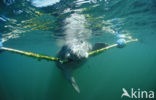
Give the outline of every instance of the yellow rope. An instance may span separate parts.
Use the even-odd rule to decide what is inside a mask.
[[[92,55],[100,53],[108,49],[118,46],[118,44],[115,44],[108,46],[101,49],[100,49],[93,51],[89,52],[89,56]],[[135,42],[139,40],[137,39],[132,39],[127,41],[126,40],[126,44],[131,42]]]
[[[44,59],[50,61],[54,61],[64,63],[68,62],[68,59],[61,59],[56,57],[52,57],[43,55],[37,54],[31,52],[27,52],[19,50],[9,48],[3,47],[0,48],[3,50],[4,50],[12,52],[17,53],[28,56],[33,57],[40,59]],[[117,46],[119,44],[114,44],[109,46],[108,46],[104,48],[89,52],[89,56],[100,53],[106,50]],[[130,42],[134,42],[139,40],[135,39],[131,39],[133,40],[126,41],[126,44]]]
[[[54,57],[47,56],[33,53],[31,52],[27,52],[19,50],[9,48],[3,47],[0,49],[12,52],[17,53],[28,56],[33,57],[40,59],[43,59],[51,61],[58,61],[63,63],[67,61],[66,60],[62,60],[58,58]]]

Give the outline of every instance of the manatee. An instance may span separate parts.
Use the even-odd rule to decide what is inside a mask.
[[[80,90],[78,85],[75,80],[75,79],[72,75],[72,71],[77,68],[81,66],[84,62],[85,63],[89,55],[88,54],[89,51],[95,50],[106,47],[107,46],[109,45],[105,43],[96,43],[93,47],[93,49],[89,42],[84,41],[80,40],[82,41],[76,40],[76,42],[69,42],[64,45],[58,53],[57,57],[61,59],[68,59],[68,62],[67,63],[63,63],[59,62],[56,63],[57,67],[61,69],[65,77],[74,89],[76,92],[80,93]]]

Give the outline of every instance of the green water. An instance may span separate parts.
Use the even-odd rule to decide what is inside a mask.
[[[29,51],[50,56],[56,56],[61,47],[60,45],[64,39],[64,36],[60,35],[64,31],[62,27],[64,26],[63,21],[71,15],[72,13],[62,14],[63,10],[70,7],[74,10],[83,8],[82,14],[89,17],[85,17],[89,24],[85,26],[92,31],[92,36],[87,40],[92,44],[99,42],[103,42],[111,44],[114,44],[117,39],[112,31],[113,31],[112,26],[118,23],[123,33],[138,39],[140,41],[127,44],[124,48],[113,48],[93,57],[89,57],[87,61],[73,72],[73,74],[80,89],[80,95],[76,92],[65,78],[59,68],[55,64],[55,62],[43,60],[39,61],[36,59],[5,51],[0,53],[0,100],[131,100],[127,97],[121,98],[123,92],[121,88],[125,88],[129,93],[131,88],[149,91],[156,91],[156,43],[156,36],[155,32],[156,20],[156,4],[155,0],[108,0],[109,4],[103,1],[89,4],[84,4],[78,7],[72,6],[73,0],[67,0],[65,4],[62,4],[64,0],[61,2],[46,8],[37,8],[31,5],[30,2],[25,2],[26,6],[22,6],[20,5],[22,1],[17,2],[7,8],[1,3],[0,13],[8,17],[8,18],[17,20],[17,22],[7,21],[0,24],[13,26],[13,28],[1,26],[2,37],[7,40],[2,44],[6,47],[17,49],[25,51]],[[20,15],[13,14],[11,9],[20,9],[24,10],[24,13]],[[49,24],[44,25],[49,28],[32,26],[33,24],[42,25],[43,23],[52,22]],[[34,16],[36,13],[32,10],[30,8],[45,14],[43,15]],[[119,18],[119,22],[106,23],[115,18]],[[25,21],[34,18],[31,22],[23,24],[21,21]],[[12,37],[8,39],[8,35],[10,36],[14,35],[19,37]],[[13,32],[13,30],[17,30],[18,28],[21,32]],[[25,24],[32,27],[24,28]],[[141,100],[150,100],[145,98],[144,98]],[[55,7],[61,7],[56,10]],[[53,14],[49,15],[47,14],[52,12]],[[5,12],[1,9],[7,10]]]

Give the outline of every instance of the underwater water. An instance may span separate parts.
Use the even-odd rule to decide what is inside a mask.
[[[121,48],[116,47],[103,52],[93,57],[88,57],[86,62],[73,71],[73,75],[80,89],[80,93],[76,92],[63,75],[61,70],[57,67],[55,62],[51,61],[42,60],[6,51],[0,51],[0,100],[112,100],[133,99],[126,97],[121,98],[123,87],[130,93],[130,89],[133,88],[136,90],[140,89],[142,91],[152,91],[156,92],[156,0],[0,0],[0,31],[2,38],[3,46],[6,47],[50,56],[55,57],[63,45],[67,42],[73,43],[71,40],[78,39],[88,41],[92,46],[96,43],[100,42],[104,43],[113,44],[118,40],[118,34],[124,34],[126,41],[132,38],[139,40],[136,42],[128,43],[125,47]],[[142,98],[142,100],[149,100],[146,98]]]

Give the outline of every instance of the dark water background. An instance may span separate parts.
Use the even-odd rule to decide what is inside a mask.
[[[57,67],[54,62],[48,62],[44,60],[40,61],[35,59],[5,51],[0,53],[0,100],[121,100],[122,88],[126,88],[128,90],[132,88],[150,91],[151,90],[155,91],[156,89],[156,39],[156,0],[97,0],[97,2],[85,3],[78,6],[74,0],[62,0],[57,3],[47,7],[36,7],[30,2],[22,0],[15,0],[14,4],[7,6],[0,0],[0,17],[4,19],[0,21],[0,32],[2,33],[3,45],[6,47],[43,54],[51,56],[56,56],[64,40],[64,31],[63,27],[65,26],[64,20],[77,10],[81,10],[80,14],[84,16],[87,22],[85,27],[93,32],[88,40],[91,44],[98,42],[103,42],[113,44],[117,39],[114,33],[117,31],[137,39],[140,41],[132,43],[123,48],[114,48],[104,52],[94,57],[89,58],[87,62],[74,71],[73,75],[75,78],[80,88],[81,92],[80,94],[76,93],[64,77],[61,72]],[[64,10],[70,8],[69,12],[64,13]]]

